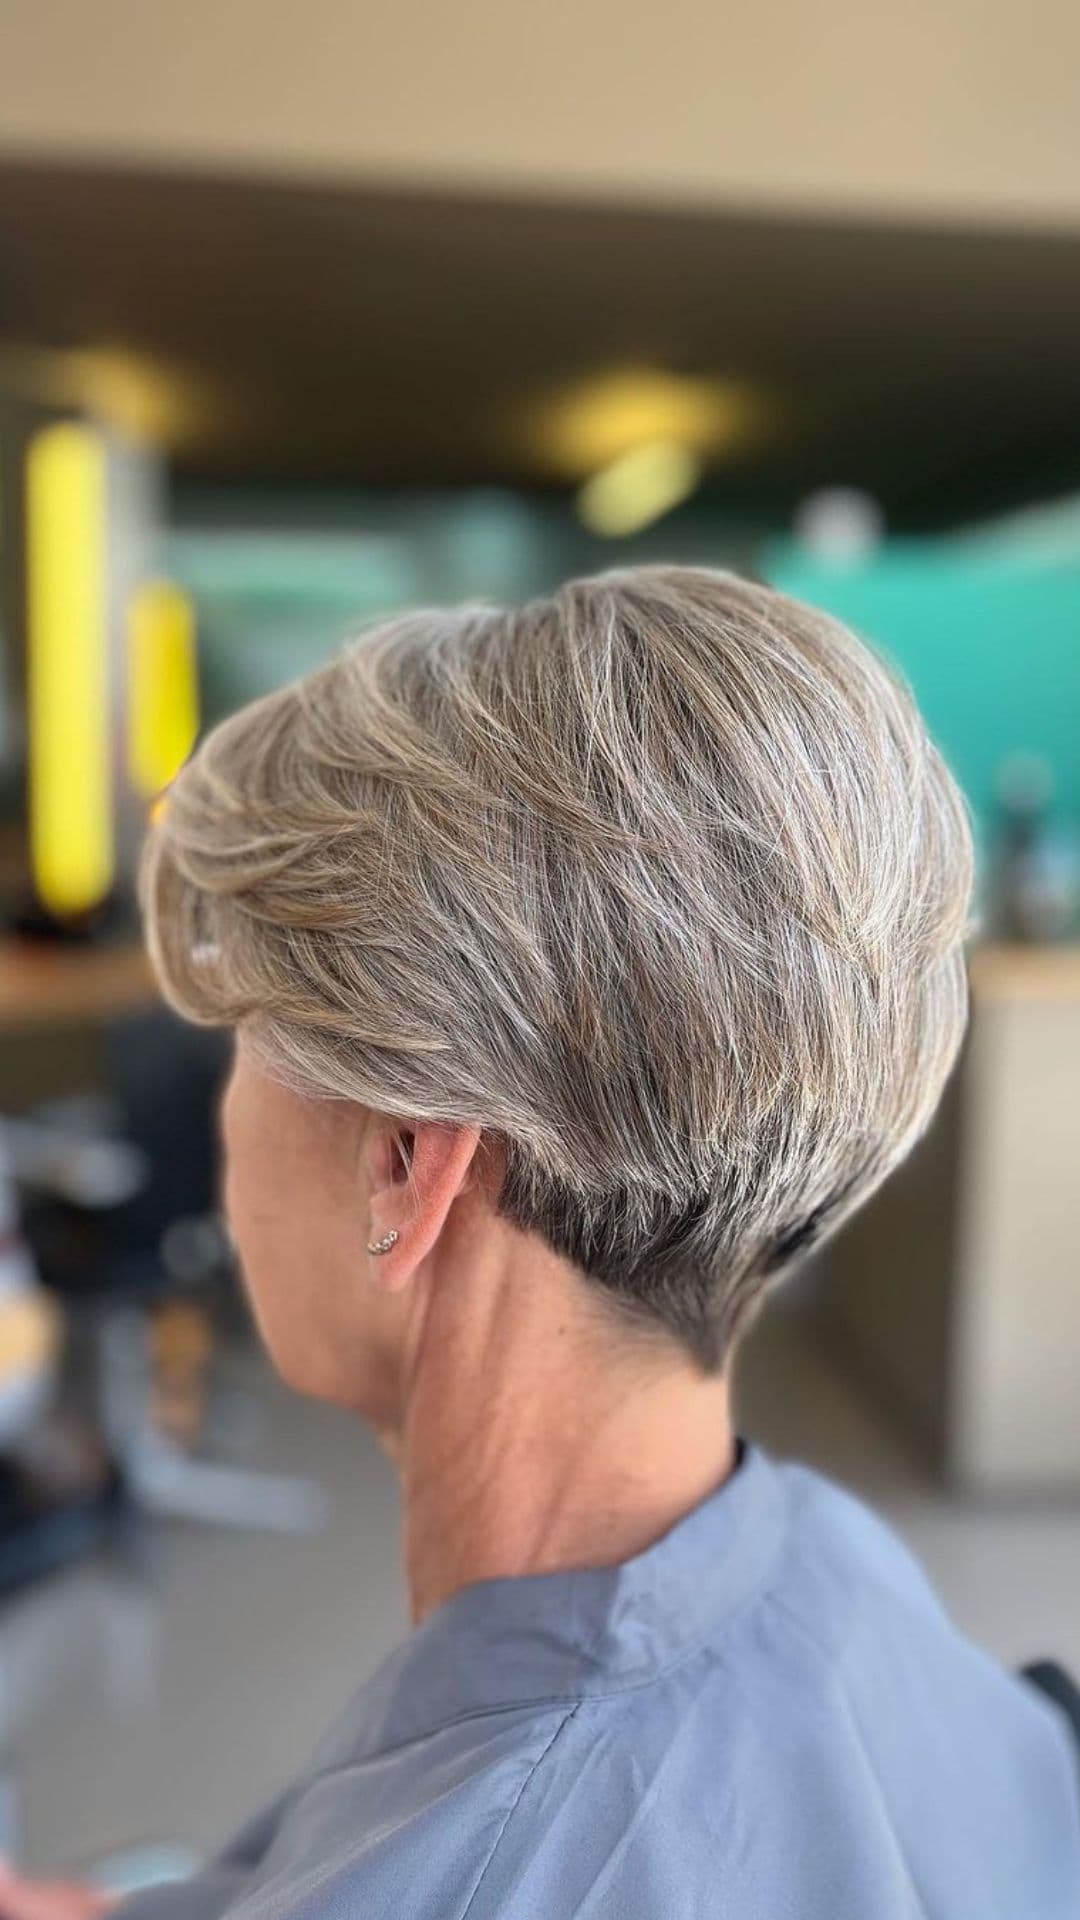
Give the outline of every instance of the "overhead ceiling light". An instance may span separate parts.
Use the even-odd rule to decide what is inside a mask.
[[[703,469],[701,459],[687,447],[672,441],[652,441],[618,457],[588,480],[578,494],[578,512],[588,530],[605,537],[626,537],[647,527],[689,497],[700,483]]]
[[[225,411],[223,397],[186,369],[129,347],[100,345],[66,349],[8,346],[0,350],[0,372],[7,384],[45,404],[90,415],[127,438],[175,450],[198,442]]]
[[[765,410],[760,395],[745,383],[726,379],[682,376],[650,367],[629,367],[589,377],[533,403],[524,422],[530,457],[551,475],[563,480],[579,481],[642,447],[663,443],[679,445],[704,460],[727,452],[760,425]]]
[[[64,356],[67,374],[84,407],[133,438],[158,443],[173,443],[189,424],[193,399],[189,384],[145,355],[122,349],[88,348],[69,351]]]

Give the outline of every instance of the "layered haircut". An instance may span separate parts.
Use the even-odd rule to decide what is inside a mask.
[[[866,646],[826,615],[727,573],[645,567],[574,582],[522,607],[416,612],[378,628],[325,667],[240,711],[211,734],[175,783],[145,852],[144,901],[151,949],[167,998],[187,1018],[247,1028],[265,1059],[304,1091],[358,1102],[398,1120],[479,1124],[491,1149],[499,1210],[540,1236],[633,1315],[673,1334],[707,1370],[720,1365],[767,1286],[869,1196],[927,1125],[959,1046],[967,1009],[962,949],[972,876],[965,807],[904,686]]]

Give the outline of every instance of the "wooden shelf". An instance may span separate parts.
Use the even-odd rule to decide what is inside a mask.
[[[969,956],[969,971],[973,995],[976,1002],[1024,999],[1031,1000],[1080,1001],[1080,943],[1065,942],[1058,945],[1029,946],[991,943],[974,948]]]
[[[27,939],[0,939],[0,1032],[24,1030],[35,1026],[92,1023],[153,1005],[158,992],[143,948],[134,942],[110,946],[65,946]]]

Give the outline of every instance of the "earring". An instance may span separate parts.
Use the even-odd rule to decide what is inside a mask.
[[[368,1242],[367,1251],[369,1255],[376,1256],[387,1254],[398,1240],[399,1236],[397,1229],[391,1228],[381,1239]]]

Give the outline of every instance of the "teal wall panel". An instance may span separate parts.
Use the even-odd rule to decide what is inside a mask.
[[[1038,754],[1050,763],[1055,779],[1057,813],[1075,818],[1080,812],[1080,566],[1037,566],[1011,556],[967,555],[946,543],[890,542],[868,561],[848,569],[824,565],[792,541],[767,542],[759,561],[764,576],[778,588],[834,613],[891,657],[912,684],[933,733],[965,789],[976,815],[985,821],[993,812],[995,771],[1005,756],[1018,750]]]

